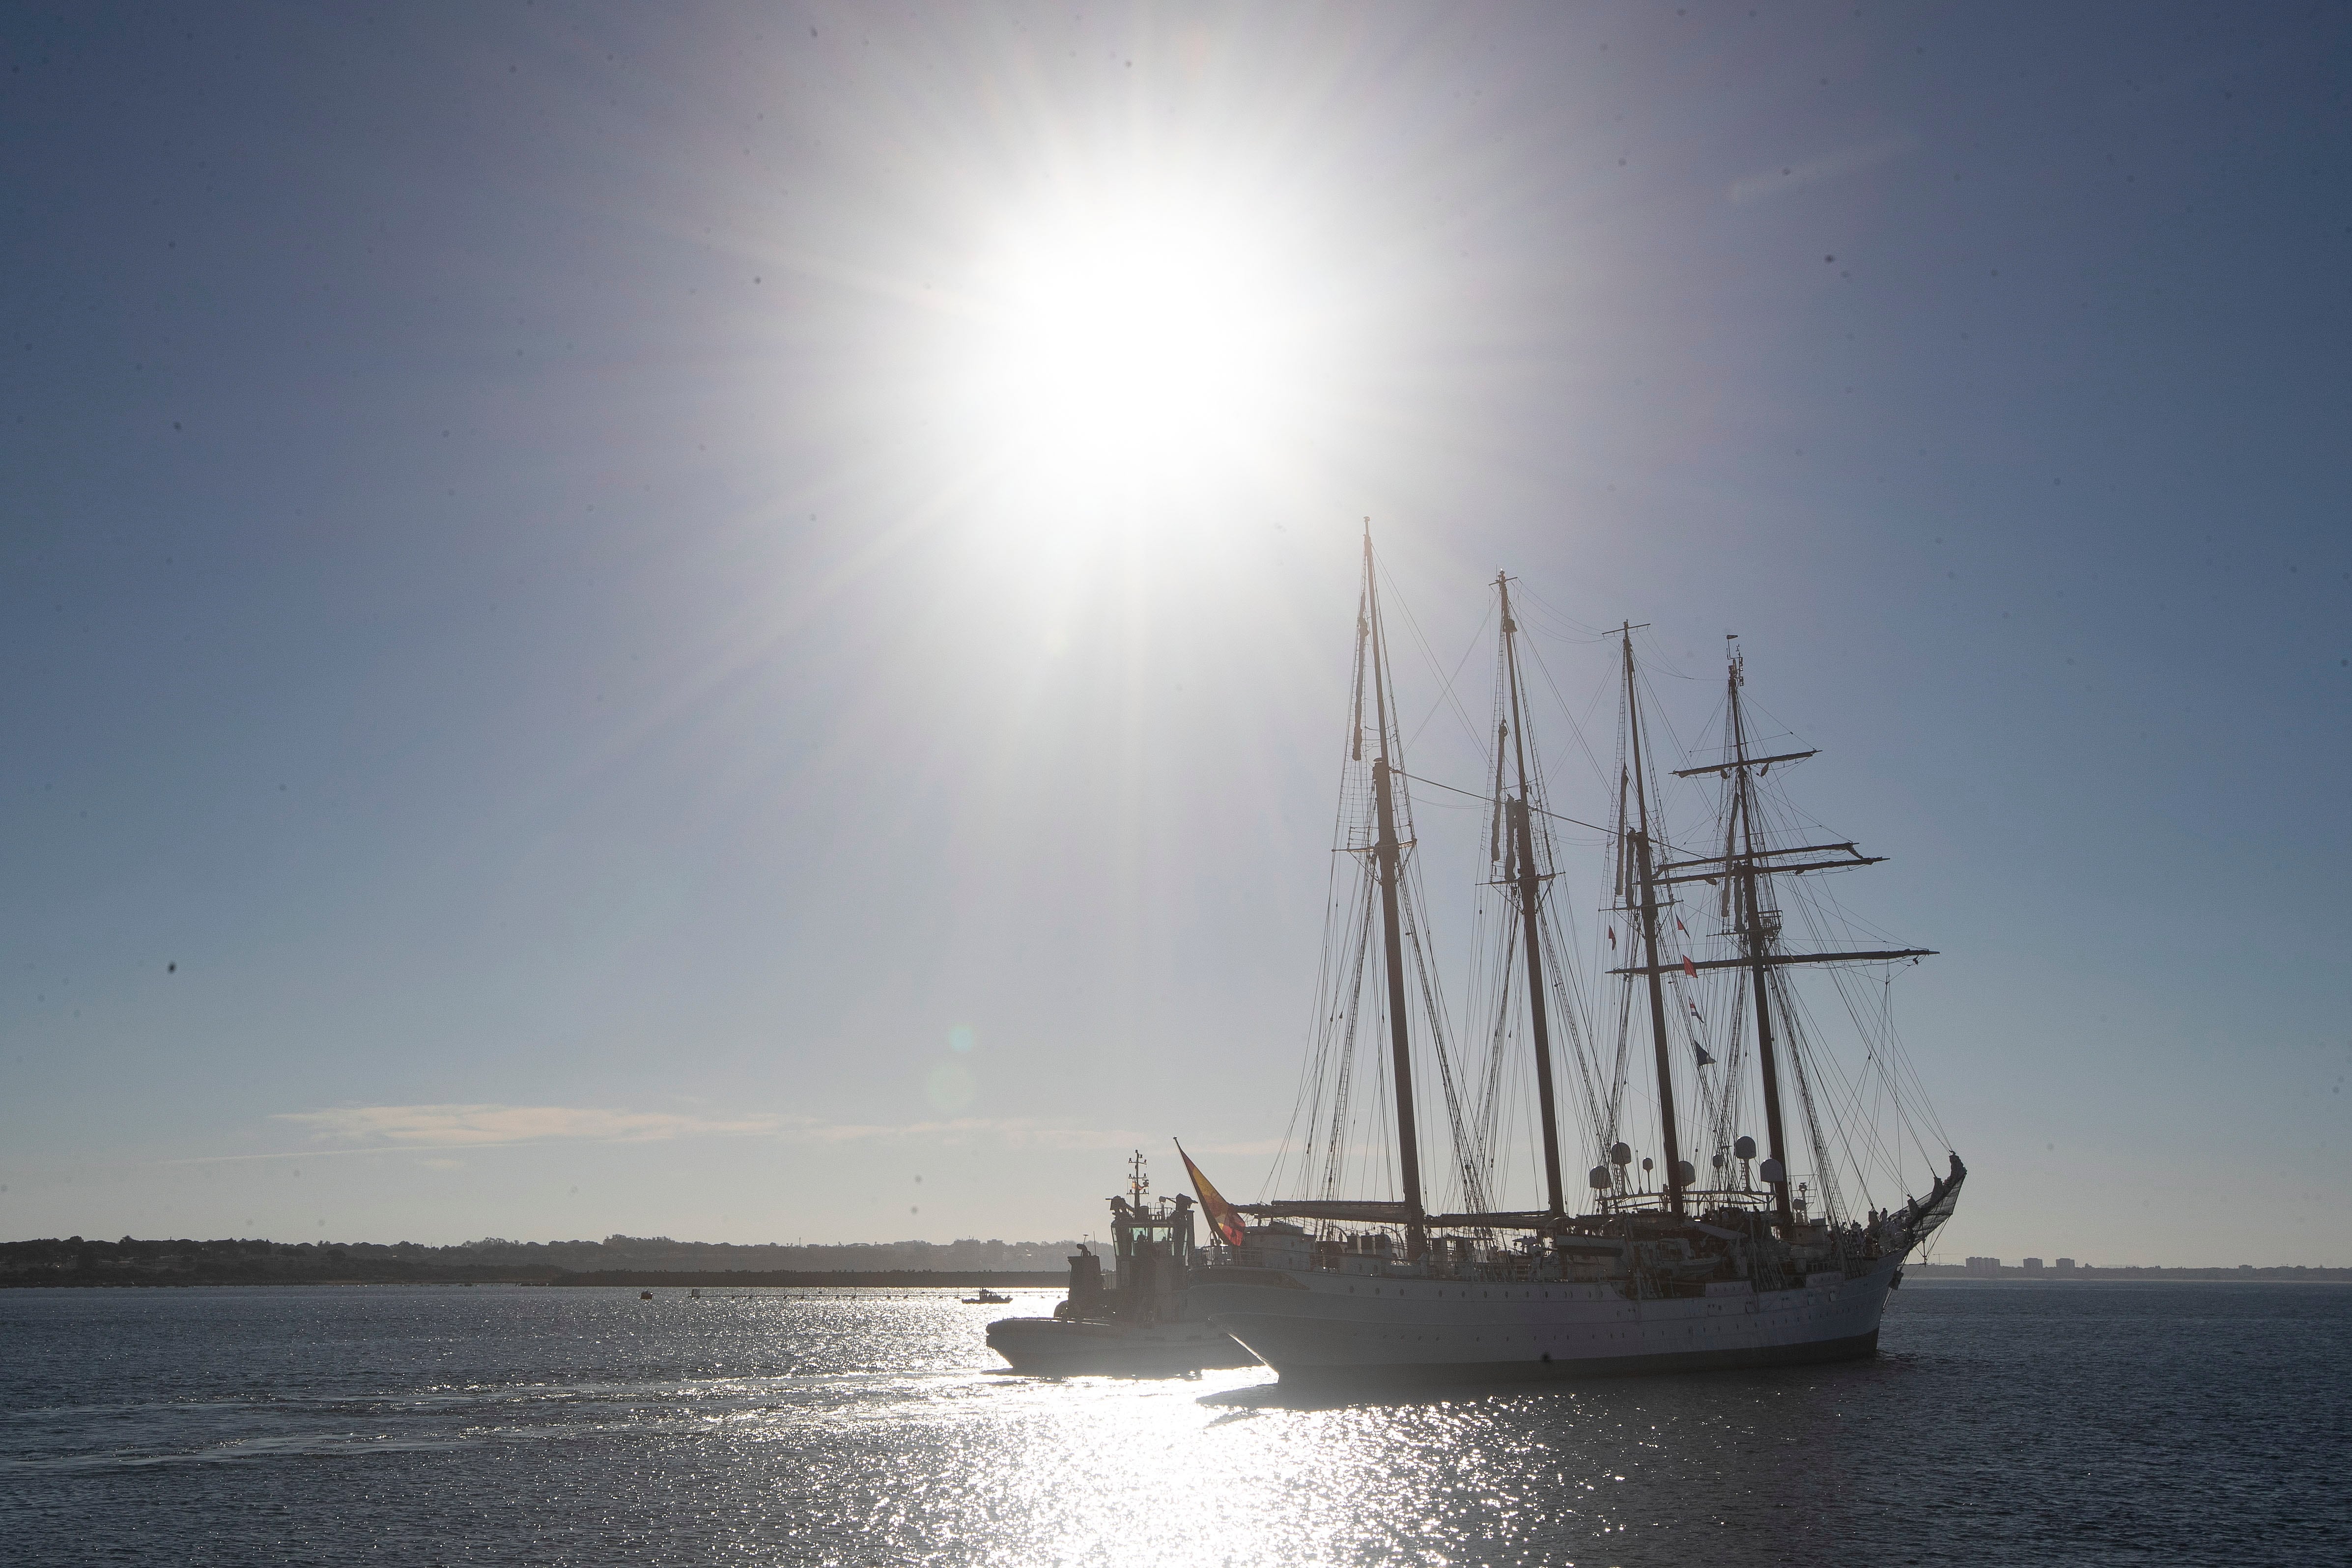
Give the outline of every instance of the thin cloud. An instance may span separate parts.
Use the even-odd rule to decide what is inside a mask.
[[[898,1124],[809,1124],[793,1130],[792,1135],[807,1140],[832,1143],[919,1137],[929,1139],[990,1139],[1009,1146],[1074,1150],[1126,1149],[1154,1139],[1130,1130],[1087,1129],[1045,1125],[1016,1119],[964,1119]]]
[[[1729,202],[1743,205],[1857,173],[1894,161],[1917,150],[1916,139],[1906,133],[1874,142],[1849,147],[1812,159],[1782,164],[1735,181],[1727,190]]]
[[[914,1139],[990,1142],[1003,1146],[1068,1150],[1123,1149],[1160,1141],[1159,1136],[1124,1129],[1095,1129],[1044,1124],[1019,1119],[967,1118],[908,1124],[829,1124],[807,1118],[764,1114],[727,1117],[593,1107],[436,1104],[390,1106],[349,1106],[278,1114],[271,1119],[310,1130],[313,1154],[506,1147],[559,1142],[635,1143],[700,1136],[765,1136],[797,1142],[843,1143]],[[302,1152],[223,1156],[213,1158],[292,1158]]]
[[[457,1147],[561,1141],[624,1142],[658,1141],[689,1135],[772,1134],[789,1129],[786,1118],[761,1116],[718,1119],[669,1113],[583,1107],[440,1104],[429,1105],[338,1107],[318,1111],[280,1113],[273,1119],[310,1128],[316,1142],[386,1147]]]

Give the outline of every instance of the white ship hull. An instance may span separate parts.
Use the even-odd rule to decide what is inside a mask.
[[[1205,1369],[1255,1365],[1256,1358],[1221,1330],[1197,1318],[1145,1324],[1030,1317],[998,1320],[988,1326],[987,1343],[1018,1372],[1036,1375],[1109,1375],[1137,1376],[1162,1376]]]
[[[1512,1282],[1349,1275],[1318,1270],[1282,1270],[1260,1283],[1196,1283],[1193,1306],[1291,1383],[1370,1379],[1535,1380],[1832,1361],[1873,1354],[1882,1311],[1900,1260],[1890,1256],[1857,1278],[1814,1276],[1822,1282],[1778,1291],[1631,1300],[1612,1284]]]

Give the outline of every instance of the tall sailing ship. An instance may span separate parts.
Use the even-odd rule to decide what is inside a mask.
[[[1488,789],[1484,791],[1480,1051],[1453,1040],[1433,961],[1376,562],[1367,536],[1318,1030],[1277,1176],[1297,1195],[1241,1206],[1202,1194],[1217,1240],[1192,1279],[1191,1305],[1290,1381],[1378,1375],[1527,1379],[1841,1359],[1874,1352],[1886,1293],[1955,1207],[1966,1171],[1941,1137],[1891,1026],[1891,973],[1927,950],[1857,943],[1852,919],[1819,890],[1831,873],[1883,860],[1802,827],[1769,777],[1816,753],[1755,745],[1742,657],[1731,639],[1718,753],[1661,776],[1630,623],[1615,630],[1618,750],[1605,780],[1614,820],[1588,825],[1553,811],[1529,725],[1525,648],[1508,576],[1495,580],[1499,628]],[[1558,851],[1566,828],[1587,827],[1603,850],[1598,962],[1613,985],[1590,986],[1574,956],[1575,923]],[[1663,827],[1665,777],[1716,788],[1715,820],[1705,839],[1678,842]],[[1863,1037],[1859,1055],[1833,1051],[1796,980],[1807,973],[1827,979]],[[1570,1120],[1592,1156],[1574,1207],[1565,1174]],[[1514,1208],[1496,1196],[1540,1173],[1540,1197]],[[1871,1207],[1872,1186],[1907,1192],[1902,1203]],[[1445,1146],[1443,1164],[1424,1166],[1424,1140]]]

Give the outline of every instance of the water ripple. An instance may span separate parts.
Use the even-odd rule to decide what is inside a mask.
[[[2321,1369],[2352,1356],[2352,1290],[2266,1285],[1928,1285],[1891,1305],[1882,1356],[1847,1366],[1590,1384],[1546,1391],[1297,1397],[1259,1368],[1162,1380],[1008,1377],[981,1340],[986,1317],[934,1294],[639,1301],[634,1291],[393,1289],[7,1292],[0,1296],[0,1495],[15,1562],[152,1561],[161,1541],[175,1563],[383,1561],[562,1563],[1032,1564],[1787,1563],[1844,1559],[1941,1564],[2352,1562],[2352,1510],[2338,1481],[2347,1421]]]

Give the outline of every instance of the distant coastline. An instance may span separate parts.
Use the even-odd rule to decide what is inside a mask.
[[[735,1246],[615,1236],[601,1242],[520,1243],[497,1239],[436,1249],[408,1243],[287,1243],[260,1239],[88,1240],[76,1237],[0,1243],[0,1288],[343,1283],[866,1287],[1054,1286],[1067,1280],[1064,1259],[1078,1243],[914,1242],[824,1247]]]
[[[2180,1281],[2239,1281],[2352,1282],[2352,1267],[2258,1266],[2207,1267],[2074,1265],[2064,1270],[1994,1263],[1990,1269],[1972,1263],[1913,1263],[1906,1266],[1906,1273],[1925,1278],[2025,1280],[2056,1283],[2082,1281],[2160,1280]]]
[[[78,1237],[0,1243],[0,1288],[311,1284],[391,1284],[774,1288],[948,1288],[1058,1286],[1067,1280],[1062,1260],[1078,1243],[910,1242],[832,1246],[740,1246],[615,1236],[600,1242],[520,1243],[496,1239],[436,1249],[407,1243],[283,1243],[261,1239],[89,1241]],[[2072,1265],[2063,1271],[1978,1259],[1963,1263],[1913,1263],[1906,1271],[1918,1278],[2077,1281],[2223,1281],[2352,1282],[2352,1268],[2284,1266],[2193,1267]]]

